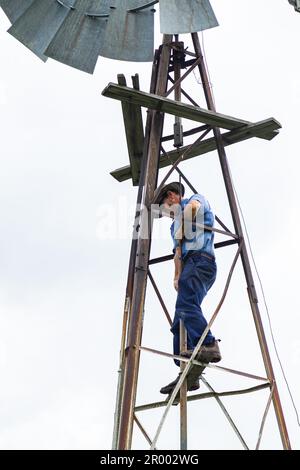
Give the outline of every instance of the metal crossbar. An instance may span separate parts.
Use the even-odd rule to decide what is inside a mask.
[[[207,364],[198,361],[194,359],[191,364],[202,366],[213,369],[217,371],[229,373],[236,375],[243,376],[243,377],[252,379],[269,383],[269,381],[267,378],[237,370],[216,365],[211,363]],[[151,348],[143,346],[140,346],[139,350],[156,354],[173,359],[176,359],[187,363],[191,360],[183,356],[173,354],[161,351]]]
[[[198,394],[190,395],[187,397],[187,401],[190,402],[206,399],[212,398],[216,396],[221,397],[226,397],[231,396],[242,395],[252,393],[266,389],[270,387],[269,381],[268,383],[262,384],[257,386],[251,387],[245,389],[241,389],[229,391],[219,392],[210,392]],[[156,408],[165,407],[169,401],[162,401],[140,405],[135,407],[135,413],[145,411]],[[176,402],[173,403],[176,404]]]

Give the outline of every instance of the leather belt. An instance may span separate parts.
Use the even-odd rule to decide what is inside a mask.
[[[200,256],[205,257],[212,261],[215,261],[215,257],[204,252],[198,251],[193,252],[189,253],[184,257],[183,262],[184,262],[189,258],[195,256]]]

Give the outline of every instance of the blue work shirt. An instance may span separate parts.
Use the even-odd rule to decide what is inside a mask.
[[[194,224],[189,227],[185,226],[185,234],[188,238],[183,238],[182,249],[182,258],[184,259],[188,252],[193,251],[198,251],[206,253],[214,257],[214,232],[197,227]],[[174,245],[173,251],[175,254],[175,250],[179,245],[179,240],[175,239],[175,235],[181,224],[182,220],[182,214],[187,204],[194,200],[198,201],[201,205],[197,213],[195,221],[199,224],[213,227],[215,218],[209,203],[203,195],[196,194],[191,197],[181,200],[181,215],[180,213],[176,215],[170,229]]]

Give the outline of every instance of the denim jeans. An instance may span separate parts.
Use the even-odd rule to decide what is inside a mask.
[[[179,279],[178,288],[178,294],[176,303],[175,314],[171,331],[174,335],[173,340],[173,350],[175,355],[180,354],[180,320],[183,320],[187,333],[187,349],[194,349],[207,326],[207,322],[204,316],[201,308],[201,304],[205,296],[215,281],[217,269],[215,261],[204,256],[200,252],[187,259],[184,263],[183,269]],[[203,344],[208,344],[214,341],[214,337],[209,330]],[[175,364],[179,366],[180,364],[178,360],[174,360]]]

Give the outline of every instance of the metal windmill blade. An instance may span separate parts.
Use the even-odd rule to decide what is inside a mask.
[[[65,20],[45,51],[47,56],[65,64],[89,73],[93,73],[102,47],[106,28],[110,10],[110,0],[77,0],[75,4],[75,8],[70,10]]]
[[[44,61],[49,57],[85,72],[93,73],[99,55],[109,58],[119,60],[143,62],[152,61],[154,45],[154,5],[160,3],[161,15],[161,28],[163,33],[170,34],[188,33],[210,28],[218,25],[209,0],[77,0],[0,0],[0,5],[11,21],[12,25],[9,32]]]
[[[0,0],[0,5],[9,19],[11,23],[15,22],[27,9],[34,1],[35,0],[14,0],[16,1],[8,0]]]
[[[152,61],[153,57],[154,41],[154,17],[153,2],[150,2],[151,5],[139,10],[139,8],[145,6],[145,0],[114,0],[111,4],[111,11],[107,26],[104,43],[101,49],[101,56],[119,60],[142,62]]]
[[[74,5],[75,0],[68,0],[69,7],[64,6],[60,3],[47,0],[34,0],[29,8],[16,20],[8,31],[12,35],[43,60],[47,60],[47,58],[44,54],[46,48],[66,18],[70,11],[70,7]]]
[[[160,8],[160,16],[161,32],[165,34],[180,34],[197,32],[218,26],[218,22],[212,8],[209,0],[159,0]]]

